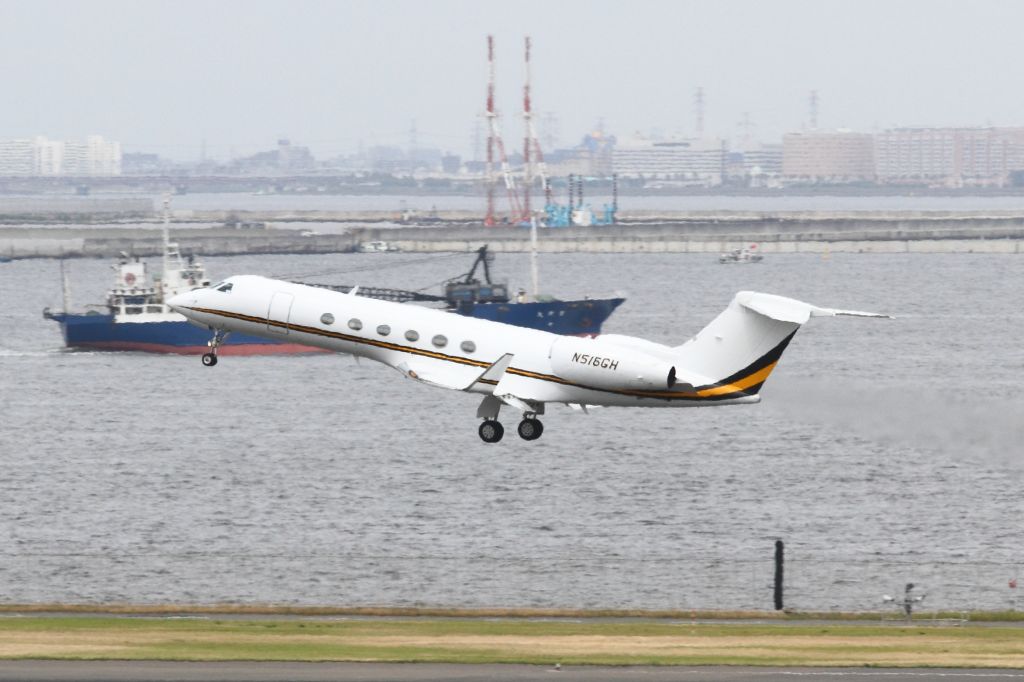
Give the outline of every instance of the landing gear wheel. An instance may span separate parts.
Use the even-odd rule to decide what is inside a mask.
[[[216,365],[218,361],[216,354],[212,353],[207,353],[202,355],[202,363],[204,366],[211,367]]]
[[[485,420],[480,426],[478,432],[482,441],[489,443],[495,443],[501,440],[504,434],[504,429],[501,423],[495,420]]]
[[[524,418],[519,424],[517,430],[520,437],[525,440],[529,441],[538,439],[543,434],[543,424],[537,418]]]

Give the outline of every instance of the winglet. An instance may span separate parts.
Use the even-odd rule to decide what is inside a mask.
[[[510,353],[506,353],[490,366],[475,380],[471,386],[480,383],[485,383],[494,385],[498,383],[512,362],[514,355]]]

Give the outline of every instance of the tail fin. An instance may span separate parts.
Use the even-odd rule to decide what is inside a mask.
[[[741,392],[748,395],[757,394],[798,329],[812,317],[821,316],[849,315],[871,317],[889,317],[879,314],[821,308],[793,299],[767,294],[747,291],[738,293],[727,308],[694,337],[684,344],[673,349],[681,366],[712,381],[701,392],[709,396],[718,391],[724,396]]]

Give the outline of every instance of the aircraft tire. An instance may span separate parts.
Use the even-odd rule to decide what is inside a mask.
[[[533,418],[524,418],[519,424],[517,430],[520,437],[525,440],[530,441],[538,439],[543,434],[543,425],[540,420]]]
[[[501,423],[495,420],[484,420],[478,430],[480,437],[484,442],[491,443],[495,443],[500,441],[504,434],[504,429]]]
[[[216,355],[212,353],[207,353],[202,355],[202,363],[204,366],[211,367],[216,365],[218,360]]]

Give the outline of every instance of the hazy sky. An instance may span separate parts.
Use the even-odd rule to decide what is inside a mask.
[[[270,148],[280,135],[311,147],[317,156],[356,151],[360,144],[407,144],[414,119],[420,144],[470,155],[474,122],[483,108],[487,75],[485,35],[495,34],[498,60],[498,101],[508,146],[521,145],[522,36],[534,38],[534,110],[557,115],[562,143],[573,142],[603,119],[606,131],[625,137],[636,131],[693,134],[695,87],[705,87],[707,133],[736,138],[747,111],[756,137],[769,140],[807,123],[809,90],[819,90],[819,126],[868,130],[898,125],[1020,125],[1024,117],[1024,1],[672,1],[386,0],[342,2],[244,0],[98,1],[0,0],[1,138],[40,135],[72,140],[95,132],[123,142],[126,151],[152,151],[177,159],[198,158],[204,138],[209,156],[219,158]]]

